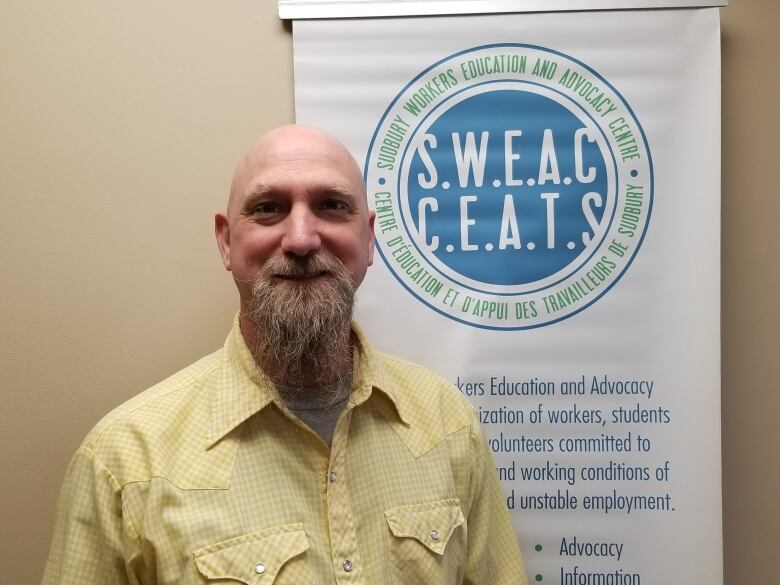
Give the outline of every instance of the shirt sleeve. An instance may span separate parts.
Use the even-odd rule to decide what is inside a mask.
[[[471,498],[467,521],[468,531],[467,556],[463,585],[527,585],[528,581],[523,561],[496,471],[493,458],[481,429],[475,417],[471,437],[473,458],[472,465]]]
[[[80,585],[87,584],[136,585],[140,582],[134,577],[132,569],[133,560],[139,558],[130,549],[137,538],[128,520],[124,517],[121,487],[107,468],[99,461],[90,449],[82,447],[73,458],[68,469],[59,500],[53,540],[43,578],[43,585]]]

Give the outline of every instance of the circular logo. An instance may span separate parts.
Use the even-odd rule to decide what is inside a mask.
[[[459,322],[492,329],[524,329],[553,323],[581,311],[607,292],[627,269],[642,243],[652,207],[653,189],[652,163],[643,130],[627,103],[608,82],[583,63],[555,51],[530,45],[504,44],[472,48],[444,59],[423,71],[398,94],[382,116],[371,142],[364,169],[370,206],[376,213],[377,248],[391,272],[408,291],[429,307]]]

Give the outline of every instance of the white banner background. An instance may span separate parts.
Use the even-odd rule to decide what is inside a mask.
[[[392,101],[427,68],[462,51],[489,44],[513,43],[543,47],[585,64],[621,95],[643,129],[652,158],[653,203],[645,238],[629,266],[596,301],[560,321],[528,329],[488,330],[451,319],[438,300],[425,304],[403,287],[379,255],[359,293],[357,318],[380,349],[432,367],[461,387],[485,416],[506,417],[494,411],[522,411],[523,423],[485,424],[532,580],[554,583],[625,583],[707,585],[722,584],[720,439],[719,250],[720,114],[719,25],[717,8],[363,20],[295,21],[296,121],[321,127],[342,139],[362,164],[366,160],[373,136]],[[560,439],[613,437],[626,440],[630,436],[630,451],[562,452]],[[611,381],[647,381],[653,384],[652,395],[592,395],[592,383],[606,377]],[[648,478],[588,480],[582,476],[609,467],[646,468]],[[595,422],[551,423],[551,412],[569,416],[574,411],[600,411]],[[613,412],[622,409],[669,422],[614,422]],[[518,383],[519,396],[490,392],[502,379]],[[623,509],[585,509],[586,498],[594,495]],[[379,190],[373,157],[367,173],[370,202]],[[564,383],[584,380],[584,395],[563,395]],[[626,509],[627,501],[640,502],[647,496],[662,509]],[[538,382],[552,383],[555,394],[535,395],[529,391]],[[378,231],[380,248],[392,267],[392,249]],[[524,480],[523,473],[544,472],[545,478]],[[618,197],[626,195],[618,163]],[[421,121],[406,113],[410,128]],[[461,83],[462,69],[453,69]],[[561,56],[560,65],[574,63]],[[545,509],[532,509],[542,500]],[[560,81],[561,69],[551,81]]]

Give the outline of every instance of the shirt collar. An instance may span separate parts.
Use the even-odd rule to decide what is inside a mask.
[[[351,401],[356,404],[364,402],[371,396],[374,389],[378,390],[384,394],[391,402],[399,419],[405,424],[409,423],[408,408],[404,403],[402,395],[394,384],[390,383],[384,368],[382,358],[373,348],[360,327],[353,321],[352,326],[352,343],[354,350],[354,368]]]
[[[272,383],[258,368],[240,330],[239,318],[236,314],[233,326],[225,342],[222,352],[222,362],[212,397],[211,410],[205,446],[209,448],[252,416],[278,399]],[[370,398],[375,388],[388,397],[401,421],[406,424],[408,419],[405,415],[401,397],[395,387],[389,383],[380,358],[373,349],[361,329],[353,321],[352,326],[352,340],[354,351],[354,369],[350,401],[355,405],[361,404]]]

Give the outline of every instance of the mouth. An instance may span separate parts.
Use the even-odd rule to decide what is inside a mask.
[[[327,271],[318,271],[314,272],[301,274],[274,274],[274,279],[292,282],[312,282],[328,276],[330,275]]]

